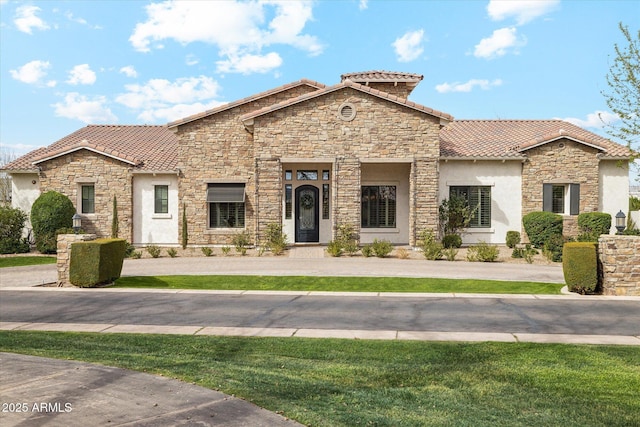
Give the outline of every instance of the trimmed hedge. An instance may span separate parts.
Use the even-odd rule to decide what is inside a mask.
[[[596,244],[592,242],[569,242],[564,245],[563,254],[563,271],[566,284],[571,292],[577,292],[582,294],[595,292],[598,285],[597,256]]]
[[[591,233],[598,236],[604,234],[609,234],[612,222],[612,218],[610,214],[601,212],[589,212],[587,213],[583,213],[578,216],[578,225],[583,233]]]
[[[506,245],[510,248],[512,249],[516,247],[521,241],[521,236],[520,232],[511,230],[512,231],[507,231],[506,238]]]
[[[532,212],[524,216],[522,220],[524,228],[532,245],[537,248],[543,248],[545,243],[553,236],[556,235],[562,236],[563,230],[563,219],[561,215],[543,211]]]
[[[91,241],[72,243],[69,275],[70,281],[73,285],[81,287],[91,287],[99,284],[108,283],[120,277],[127,245],[125,239],[100,239]]]

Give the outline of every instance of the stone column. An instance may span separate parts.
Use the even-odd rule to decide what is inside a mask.
[[[71,255],[71,244],[76,242],[96,240],[96,234],[61,234],[57,236],[57,269],[58,275],[57,286],[71,286],[69,279],[69,271]]]
[[[600,275],[600,281],[604,295],[640,295],[640,236],[602,235],[598,241],[598,256]]]

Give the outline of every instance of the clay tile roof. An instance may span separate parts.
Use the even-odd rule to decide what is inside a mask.
[[[617,158],[628,157],[630,153],[626,147],[567,122],[560,120],[459,120],[450,123],[440,131],[441,157],[477,157],[524,158],[526,150],[562,138],[567,138],[601,150],[604,158]]]
[[[438,117],[447,121],[453,120],[453,116],[410,101],[404,98],[389,94],[383,91],[377,90],[370,87],[359,84],[347,79],[341,83],[312,92],[272,105],[263,108],[246,114],[241,117],[241,121],[246,121],[302,102],[348,87],[363,92],[368,93],[374,96]]]
[[[91,150],[133,165],[140,171],[172,171],[176,169],[178,153],[178,142],[174,133],[165,126],[127,125],[89,125],[66,136],[47,147],[37,149],[4,166],[2,170],[27,171],[36,170],[36,164],[67,153],[83,149]]]
[[[319,90],[327,86],[324,84],[307,79],[301,79],[301,80],[283,85],[257,94],[222,105],[213,109],[171,122],[166,125],[170,128],[178,126],[215,114],[228,110],[232,108],[276,94],[302,85],[306,85]]]
[[[394,72],[379,70],[373,70],[371,71],[359,72],[343,74],[341,76],[341,81],[350,80],[357,82],[376,82],[380,83],[387,82],[393,83],[394,82],[401,82],[418,83],[423,79],[423,75],[400,72]]]

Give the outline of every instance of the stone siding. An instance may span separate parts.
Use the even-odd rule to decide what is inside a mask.
[[[181,171],[179,182],[179,202],[187,208],[189,244],[201,245],[216,244],[229,244],[236,233],[243,231],[226,229],[215,230],[208,227],[208,205],[206,201],[206,190],[209,182],[245,182],[245,228],[254,240],[257,231],[256,216],[256,196],[258,189],[255,177],[257,157],[254,153],[253,139],[240,119],[240,115],[317,90],[304,85],[251,101],[222,112],[179,126],[177,133],[179,140],[179,153],[178,166]],[[182,227],[180,222],[180,236]]]
[[[580,184],[580,200],[579,213],[598,211],[599,205],[599,160],[596,156],[599,152],[598,150],[570,140],[562,139],[526,151],[527,161],[523,164],[522,175],[522,215],[543,210],[543,184],[547,183],[568,184]],[[567,213],[564,217],[564,234],[568,236],[578,235],[577,216],[572,216]]]
[[[609,236],[600,236],[598,244],[598,252],[600,267],[600,281],[604,295],[640,295],[640,236],[622,236],[613,235]]]
[[[91,241],[96,239],[96,234],[61,234],[57,236],[57,266],[58,278],[57,282],[58,286],[71,286],[69,278],[69,270],[71,258],[71,247],[72,243],[86,241]]]
[[[95,184],[95,214],[82,214],[82,228],[85,232],[95,234],[99,237],[110,237],[113,212],[113,197],[116,196],[118,208],[119,232],[119,237],[133,242],[132,229],[132,181],[131,166],[118,160],[86,150],[81,150],[49,160],[40,164],[40,188],[42,192],[51,191],[57,191],[69,197],[80,214],[79,199],[80,184]]]
[[[254,150],[257,158],[320,159],[335,161],[333,182],[335,207],[334,227],[341,224],[353,224],[357,233],[360,228],[360,162],[364,160],[418,159],[414,197],[420,202],[415,203],[414,218],[420,218],[421,224],[437,226],[437,160],[439,156],[439,120],[397,104],[348,88],[255,118],[254,124]],[[355,106],[356,114],[354,120],[346,121],[339,118],[339,108],[344,102]],[[415,240],[412,232],[410,238],[412,245]]]

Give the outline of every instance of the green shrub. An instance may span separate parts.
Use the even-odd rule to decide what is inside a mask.
[[[174,258],[177,256],[177,250],[175,248],[171,248],[167,250],[167,255],[168,253],[169,257]]]
[[[53,190],[42,194],[37,198],[32,207],[31,214],[31,219],[35,240],[37,250],[43,253],[57,253],[56,231],[62,228],[72,228],[72,218],[76,211],[70,199],[66,196]]]
[[[632,211],[640,211],[640,198],[634,197],[635,196],[630,196],[629,199],[629,210]]]
[[[371,244],[367,244],[363,246],[361,250],[362,254],[365,258],[371,257],[373,254],[373,249]]]
[[[287,235],[283,232],[282,225],[278,223],[270,223],[267,225],[266,238],[266,245],[269,250],[275,255],[279,255],[283,254],[287,246]]]
[[[475,245],[468,248],[467,256],[467,260],[473,262],[494,262],[498,259],[499,253],[498,247],[490,245],[482,241]]]
[[[506,243],[507,247],[514,249],[521,241],[521,236],[520,232],[516,231],[507,231],[506,238]]]
[[[125,258],[132,258],[135,252],[135,246],[134,246],[130,243],[127,240],[125,243]]]
[[[564,245],[563,256],[563,271],[566,284],[571,292],[577,292],[582,294],[595,292],[598,285],[597,256],[596,245],[591,242],[569,242]]]
[[[420,234],[419,238],[421,250],[423,251],[423,254],[427,260],[438,260],[442,258],[443,254],[443,245],[439,242],[436,241],[434,232],[431,230],[423,230]]]
[[[468,227],[475,213],[475,209],[472,209],[465,198],[455,195],[451,195],[450,199],[444,199],[439,206],[439,224],[443,235],[452,234],[459,234],[463,229]]]
[[[250,243],[250,239],[249,235],[247,231],[242,232],[237,234],[233,236],[232,243],[234,244],[236,252],[242,255],[246,255],[247,247]]]
[[[523,258],[529,264],[533,263],[533,257],[538,254],[538,251],[531,246],[531,244],[526,244],[525,248],[517,247],[513,248],[512,254],[512,258]]]
[[[97,240],[72,243],[69,273],[70,282],[74,285],[82,287],[88,287],[111,282],[120,277],[126,248],[126,241],[122,239],[99,239]]]
[[[622,233],[622,235],[632,235],[636,236],[640,235],[640,229],[634,228],[636,229],[626,228]]]
[[[224,256],[227,256],[230,252],[231,248],[228,246],[223,246],[221,249]]]
[[[207,257],[208,257],[212,256],[213,252],[213,250],[209,247],[202,247],[201,250],[203,254]]]
[[[609,234],[612,223],[612,219],[611,214],[599,212],[586,212],[578,215],[578,225],[583,234],[588,234],[595,235],[595,241],[597,241],[597,237],[603,234]]]
[[[131,256],[131,258],[136,259],[140,259],[142,256],[142,252],[140,251],[134,251]]]
[[[382,240],[374,239],[374,242],[372,244],[372,249],[375,256],[379,258],[383,258],[390,254],[393,250],[393,246],[391,242],[387,240]]]
[[[446,234],[442,240],[442,246],[447,249],[450,248],[460,248],[462,245],[462,239],[460,235],[456,234]]]
[[[353,225],[349,224],[338,225],[337,231],[336,242],[340,245],[342,250],[350,256],[354,255],[358,252],[359,248],[357,237],[354,229]]]
[[[161,249],[158,246],[154,245],[149,245],[151,246],[147,246],[146,249],[149,254],[152,258],[157,258],[159,257],[161,253]]]
[[[543,248],[544,244],[552,235],[562,235],[563,227],[563,220],[561,215],[556,214],[549,212],[531,212],[523,217],[523,225],[526,232],[532,245],[537,248]]]
[[[565,238],[561,235],[552,235],[544,244],[543,253],[550,261],[555,262],[562,262],[563,247],[565,243]]]
[[[335,257],[339,257],[342,255],[343,251],[342,244],[337,240],[333,240],[328,243],[327,248],[327,252],[330,256]]]
[[[458,249],[456,248],[447,248],[443,250],[443,253],[445,257],[448,261],[455,261],[455,259],[458,253]]]
[[[0,206],[0,254],[24,253],[29,252],[30,248],[28,242],[22,236],[24,225],[27,217],[26,213],[19,209],[6,206]]]

